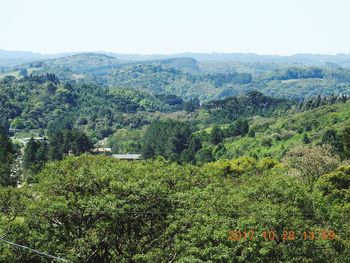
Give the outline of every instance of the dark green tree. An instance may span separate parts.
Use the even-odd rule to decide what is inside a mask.
[[[15,160],[15,151],[12,143],[10,139],[6,133],[4,128],[0,126],[0,186],[15,186],[18,178],[16,178],[12,172],[12,168],[14,164]]]
[[[150,124],[145,134],[142,139],[142,144],[141,148],[142,153],[145,158],[150,158],[158,156],[163,156],[170,159],[174,161],[178,161],[183,151],[188,148],[192,132],[190,127],[188,123],[170,120],[164,121],[157,121]]]
[[[214,160],[212,153],[213,152],[209,149],[205,149],[201,148],[195,155],[196,163],[201,164],[210,162]]]
[[[36,153],[36,159],[38,162],[45,163],[48,159],[48,145],[46,139],[43,139],[45,140],[40,143]]]
[[[33,182],[33,180],[32,176],[36,174],[41,170],[48,158],[48,148],[46,140],[45,140],[41,142],[31,138],[29,142],[27,144],[24,151],[23,160],[23,168],[25,169],[27,178],[26,178],[28,182]]]
[[[190,100],[185,102],[184,105],[184,110],[187,112],[192,112],[199,108],[200,106],[200,102],[198,98],[193,98],[195,99],[190,99]]]
[[[172,130],[170,134],[169,140],[167,148],[167,155],[172,157],[176,159],[172,161],[178,160],[182,152],[189,146],[191,135],[191,130],[188,124],[183,122],[177,122]]]
[[[26,145],[25,148],[23,158],[23,165],[25,169],[29,169],[30,167],[36,163],[36,159],[37,151],[39,147],[39,145],[32,137]]]
[[[50,134],[49,140],[48,155],[48,159],[53,160],[61,160],[65,155],[72,154],[77,156],[89,151],[92,149],[93,145],[91,141],[84,132],[76,130],[60,130]]]
[[[229,126],[226,131],[226,136],[229,137],[239,136],[243,136],[247,134],[249,130],[249,125],[247,120],[245,119],[240,119],[235,122],[229,125]]]
[[[346,127],[342,133],[342,143],[343,145],[346,158],[349,158],[350,156],[350,127],[348,127],[350,126]]]
[[[197,137],[192,137],[190,141],[190,143],[188,149],[194,153],[196,153],[198,151],[202,148],[202,145],[200,139]]]
[[[216,126],[214,126],[211,131],[210,137],[211,143],[214,143],[212,144],[216,145],[222,142],[224,138],[224,134],[220,127]]]
[[[194,163],[195,159],[195,155],[202,147],[202,145],[200,139],[197,137],[192,137],[189,144],[188,148],[183,151],[181,155],[181,161],[185,163]]]
[[[71,142],[70,143],[70,148],[73,154],[76,155],[81,155],[82,153],[89,152],[92,148],[93,147],[92,143],[85,133],[78,131],[75,130],[70,133]]]
[[[308,136],[307,133],[304,133],[303,138],[303,143],[306,144],[310,144],[311,142],[311,141]]]
[[[175,125],[174,121],[169,120],[165,121],[156,121],[150,124],[147,129],[142,139],[141,147],[142,155],[146,158],[151,158],[157,156],[161,156],[159,155],[165,156],[166,151],[170,137],[171,131]]]
[[[338,154],[342,157],[344,157],[344,148],[341,140],[341,136],[339,136],[337,132],[333,129],[330,129],[326,131],[322,137],[321,143],[324,144],[328,144],[332,146],[334,152]]]
[[[64,116],[66,117],[61,117],[52,121],[49,122],[47,128],[47,132],[49,136],[49,137],[53,134],[57,133],[59,131],[68,130],[72,130],[74,125],[73,122],[74,124],[73,118],[69,116]]]
[[[63,141],[64,143],[63,133],[60,131],[56,131],[58,132],[54,132],[50,135],[49,140],[48,159],[51,160],[62,160],[63,156]]]

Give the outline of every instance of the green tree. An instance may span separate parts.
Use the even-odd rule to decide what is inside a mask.
[[[36,157],[35,157],[37,161],[41,163],[45,163],[48,159],[48,145],[46,139],[43,140],[43,141],[39,143],[39,146],[36,153]]]
[[[63,148],[62,146],[64,141],[63,134],[62,132],[52,132],[49,138],[49,142],[48,157],[49,160],[62,160],[63,156]]]
[[[197,137],[192,137],[189,144],[188,148],[183,151],[181,155],[181,161],[185,163],[191,163],[195,162],[195,156],[198,151],[202,148],[202,145],[200,139]]]
[[[249,130],[249,125],[247,120],[243,119],[240,119],[235,122],[229,125],[229,126],[226,131],[226,136],[229,137],[239,136],[243,136],[247,134]]]
[[[338,167],[341,163],[339,155],[334,155],[330,146],[328,145],[324,145],[312,147],[300,146],[292,149],[288,151],[286,155],[283,157],[283,161],[288,165],[289,169],[288,173],[292,175],[297,175],[308,184],[311,189],[319,177],[332,171]]]
[[[201,164],[210,162],[214,160],[211,150],[206,148],[201,148],[195,155],[195,157],[196,163]]]
[[[332,146],[333,151],[337,154],[339,154],[343,159],[344,157],[344,147],[342,143],[342,139],[334,129],[328,129],[323,135],[321,141],[322,144],[328,144]]]
[[[169,120],[170,121],[157,121],[150,124],[147,129],[142,139],[141,149],[142,153],[145,158],[150,158],[161,155],[164,156],[167,148],[167,144],[171,133],[172,128],[175,126],[174,122]]]
[[[311,142],[310,138],[308,137],[307,133],[304,133],[303,138],[303,143],[306,144],[310,144]]]
[[[211,143],[214,143],[212,144],[216,145],[222,142],[224,138],[224,134],[220,127],[216,126],[214,126],[211,131],[210,137]]]
[[[192,133],[190,127],[187,123],[179,122],[178,121],[172,130],[168,139],[168,143],[167,150],[166,152],[168,156],[173,156],[172,160],[175,161],[179,160],[179,158],[184,150],[188,148],[190,141],[191,135]]]
[[[25,169],[29,169],[31,166],[35,164],[37,160],[36,159],[37,151],[39,147],[39,144],[35,141],[33,137],[28,141],[28,142],[25,147],[24,151],[23,160],[23,165]]]
[[[26,172],[26,178],[27,182],[32,183],[35,179],[32,177],[35,175],[40,171],[48,159],[48,146],[46,140],[45,140],[41,142],[31,138],[27,144],[24,150],[23,159],[23,166]]]
[[[324,195],[330,198],[332,202],[334,201],[343,203],[350,202],[350,166],[349,165],[345,166],[342,166],[330,173],[325,175],[321,176],[318,181],[318,186]]]
[[[18,178],[15,176],[12,169],[15,162],[15,151],[12,143],[10,139],[6,133],[4,128],[0,126],[0,186],[15,186]]]
[[[342,133],[342,144],[343,144],[346,157],[349,158],[350,156],[350,127],[346,127]]]
[[[179,122],[171,120],[167,120],[165,121],[157,121],[150,124],[143,137],[141,147],[142,153],[145,158],[150,158],[158,156],[163,156],[175,161],[179,159],[182,153],[189,145],[191,137],[192,132],[190,127],[188,123],[183,122]]]
[[[200,106],[200,102],[198,98],[193,98],[195,99],[190,99],[190,100],[185,102],[184,105],[184,110],[187,112],[192,112],[199,108]]]
[[[135,130],[119,129],[108,139],[108,143],[111,147],[113,152],[118,153],[140,153],[141,151],[141,143],[142,131],[140,130]]]
[[[93,146],[92,143],[85,133],[75,130],[70,133],[70,139],[67,139],[71,141],[71,150],[74,155],[80,155],[91,150]]]
[[[66,155],[71,154],[76,155],[80,155],[86,152],[88,152],[92,149],[93,145],[91,141],[84,132],[76,130],[59,130],[50,134],[49,140],[48,155],[48,159],[53,160],[61,160]]]

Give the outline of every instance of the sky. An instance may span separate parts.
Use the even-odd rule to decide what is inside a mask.
[[[46,54],[81,51],[106,51],[118,53],[163,54],[187,52],[214,52],[233,53],[237,52],[288,55],[299,53],[329,54],[350,53],[350,14],[350,0],[344,0],[29,0],[0,0],[0,49],[11,50],[27,50]]]

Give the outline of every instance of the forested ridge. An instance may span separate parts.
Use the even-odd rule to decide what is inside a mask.
[[[174,94],[186,100],[196,97],[204,101],[234,96],[250,91],[257,90],[268,96],[283,98],[301,99],[310,96],[340,94],[349,94],[350,72],[348,64],[329,62],[309,64],[294,64],[287,61],[283,63],[276,63],[263,61],[259,62],[249,62],[201,60],[196,60],[190,57],[176,57],[172,58],[137,61],[133,61],[102,54],[87,53],[73,55],[55,59],[41,60],[10,67],[2,67],[0,76],[11,75],[17,76],[29,74],[41,75],[48,73],[55,73],[59,79],[65,82],[70,81],[75,81],[79,83],[95,84],[107,87],[116,87],[140,90],[153,94],[162,93]]]
[[[30,248],[74,262],[329,262],[350,262],[350,132],[349,69],[333,64],[311,66],[263,63],[259,64],[215,61],[205,62],[189,58],[172,58],[148,61],[122,61],[112,56],[97,54],[80,54],[52,60],[36,61],[4,69],[0,79],[0,238]],[[0,241],[0,262],[53,262],[47,256]],[[120,160],[112,154],[141,154],[141,160]]]

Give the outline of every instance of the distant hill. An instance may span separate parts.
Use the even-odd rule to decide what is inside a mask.
[[[344,67],[350,67],[350,54],[339,54],[335,55],[319,54],[297,54],[289,56],[275,55],[262,55],[251,53],[202,53],[184,52],[186,53],[181,53],[165,55],[159,54],[147,55],[133,54],[129,54],[107,53],[121,60],[140,61],[158,60],[176,58],[183,57],[187,57],[192,58],[198,61],[225,61],[249,63],[266,63],[289,64],[300,64],[310,66],[316,66],[325,65],[328,63],[334,63]]]
[[[57,67],[61,68],[63,67],[78,72],[91,72],[104,70],[104,71],[128,66],[141,65],[146,64],[161,65],[167,68],[172,68],[180,70],[189,71],[196,71],[199,69],[196,60],[192,58],[186,57],[181,57],[162,59],[147,60],[135,61],[124,60],[107,54],[95,53],[82,53],[69,56],[61,57],[55,59],[51,59],[43,61],[42,67],[47,67],[55,69]]]
[[[310,66],[319,66],[331,63],[337,64],[343,67],[350,67],[350,54],[339,54],[335,55],[319,54],[297,54],[289,56],[273,55],[262,55],[251,53],[197,53],[189,52],[173,54],[153,54],[149,55],[135,54],[125,54],[101,51],[87,52],[71,52],[52,54],[43,54],[26,51],[9,51],[0,49],[0,66],[13,66],[30,61],[43,60],[55,58],[59,58],[73,55],[90,53],[101,54],[113,57],[121,61],[138,62],[142,61],[163,60],[177,58],[191,58],[200,61],[226,61],[248,63],[266,63],[289,64],[298,64]]]
[[[55,74],[63,83],[70,81],[107,87],[114,87],[140,90],[155,95],[161,93],[178,95],[184,99],[199,98],[202,102],[215,99],[220,99],[231,96],[235,96],[254,90],[262,92],[267,95],[279,98],[291,98],[299,100],[309,96],[340,94],[350,95],[350,68],[340,66],[346,65],[349,55],[297,55],[288,57],[278,56],[261,56],[253,54],[204,54],[184,53],[182,57],[170,57],[176,55],[155,55],[144,57],[144,60],[125,60],[132,58],[110,53],[82,53],[47,59],[43,56],[28,52],[20,53],[13,52],[11,56],[15,62],[18,57],[26,58],[26,62],[13,67],[0,68],[0,79],[8,75],[16,77],[33,74],[37,75],[51,73]],[[28,58],[36,56],[46,59],[31,60]],[[308,64],[321,64],[318,66],[308,66]],[[303,61],[307,66],[295,62]],[[229,61],[235,59],[247,62]],[[204,59],[218,59],[204,61]],[[248,61],[261,61],[254,63]],[[278,63],[268,62],[270,60]]]
[[[55,70],[64,68],[73,71],[77,73],[89,72],[93,72],[101,68],[101,67],[106,68],[111,68],[120,66],[120,61],[114,57],[102,54],[88,53],[79,54],[46,60],[42,62],[41,67],[45,68],[49,68]]]
[[[36,53],[29,51],[12,51],[4,50],[0,49],[0,67],[11,67],[20,65],[24,63],[55,58],[62,57],[70,55],[72,55],[75,53],[68,53],[50,54],[46,54]]]
[[[247,73],[232,72],[218,75],[205,73],[200,71],[200,67],[195,59],[186,57],[164,59],[160,60],[130,61],[123,61],[109,55],[92,53],[85,53],[33,63],[27,63],[31,73],[36,74],[54,73],[63,81],[76,81],[86,83],[91,83],[104,86],[128,88],[141,90],[155,94],[160,93],[175,94],[186,99],[197,97],[203,100],[214,98],[220,98],[220,94],[224,86],[231,84],[239,85],[251,82],[251,75]],[[228,90],[224,96],[229,96],[237,93]]]
[[[20,59],[24,60],[31,59],[35,59],[44,58],[45,56],[41,54],[28,51],[11,51],[1,50],[0,48],[0,59],[4,59],[8,60],[12,59],[16,60]]]

